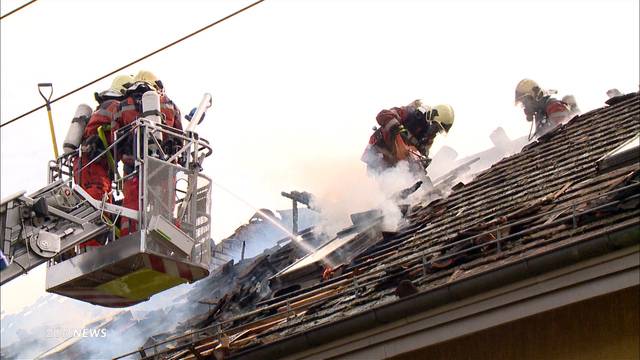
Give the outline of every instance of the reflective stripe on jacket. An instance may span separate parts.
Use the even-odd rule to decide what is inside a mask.
[[[119,105],[119,100],[108,100],[101,103],[93,113],[88,122],[83,134],[83,140],[87,139],[93,136],[97,135],[97,131],[98,127],[103,126],[105,128],[112,125],[115,120]],[[105,133],[108,143],[112,143],[111,131],[106,131]]]

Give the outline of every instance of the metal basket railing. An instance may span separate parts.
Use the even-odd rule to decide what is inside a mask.
[[[194,243],[193,251],[185,259],[208,267],[210,260],[210,236],[211,180],[201,172],[204,159],[213,153],[208,141],[194,132],[185,132],[140,117],[132,123],[114,132],[114,142],[87,163],[82,163],[82,159],[87,158],[80,149],[62,155],[48,164],[48,183],[65,182],[71,187],[80,185],[83,170],[101,159],[106,158],[109,152],[116,163],[116,167],[112,172],[119,173],[117,164],[124,150],[134,158],[133,171],[121,176],[117,173],[111,187],[119,196],[124,182],[136,176],[139,184],[137,220],[138,228],[144,230],[153,216],[162,216],[190,237]],[[171,256],[179,256],[173,252],[165,249],[161,252]],[[165,145],[170,138],[173,145],[169,150]],[[113,225],[112,238],[116,238],[116,229]],[[179,189],[177,182],[183,182],[183,189]],[[151,239],[147,239],[147,245],[152,248]]]

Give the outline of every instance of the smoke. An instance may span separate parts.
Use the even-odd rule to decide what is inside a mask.
[[[407,162],[401,162],[397,166],[377,175],[368,174],[364,164],[358,159],[342,158],[329,160],[325,163],[315,162],[316,169],[305,169],[305,177],[302,181],[315,196],[313,206],[321,211],[320,230],[330,236],[350,225],[350,214],[375,209],[380,209],[385,217],[384,230],[391,231],[395,230],[402,218],[399,205],[404,204],[413,204],[420,201],[427,202],[445,196],[450,192],[450,188],[460,182],[466,183],[472,180],[477,173],[488,168],[504,157],[518,152],[528,142],[526,136],[511,140],[502,128],[496,128],[490,136],[493,147],[467,157],[459,158],[457,151],[448,146],[443,146],[432,156],[433,160],[428,168],[428,175],[435,183],[435,190],[427,182],[405,200],[393,199],[396,193],[413,185],[416,181],[425,179],[414,175]]]
[[[237,286],[228,276],[211,276],[193,284],[184,284],[153,296],[149,301],[124,309],[109,319],[103,319],[100,326],[90,326],[104,331],[93,337],[83,337],[63,351],[46,358],[51,359],[80,358],[111,358],[133,351],[146,344],[155,343],[151,336],[155,339],[161,339],[166,336],[180,334],[180,328],[186,323],[191,324],[185,328],[192,328],[192,319],[201,317],[210,310],[210,306],[198,302],[202,300],[216,300]],[[245,258],[251,258],[276,245],[277,241],[286,236],[281,229],[273,224],[258,217],[253,217],[231,237],[237,240],[246,241]],[[316,221],[313,212],[306,209],[299,209],[299,223],[302,229],[311,225]],[[280,210],[275,213],[267,212],[288,228],[291,222],[291,210]],[[229,249],[229,254],[239,255],[239,249]]]
[[[89,304],[52,294],[47,294],[42,296],[33,304],[14,314],[5,314],[0,322],[1,326],[0,346],[1,358],[16,358],[20,359],[27,358],[32,358],[64,340],[58,336],[62,329],[75,329],[84,327],[92,319],[101,318],[117,311],[113,309],[97,307]]]
[[[375,209],[381,210],[384,216],[383,225],[383,231],[394,231],[402,218],[398,200],[393,197],[400,191],[411,186],[419,179],[412,174],[406,162],[401,162],[395,167],[378,174],[369,174],[360,163],[345,163],[335,162],[328,166],[322,168],[322,183],[312,191],[314,195],[312,206],[320,211],[321,217],[318,229],[331,237],[338,232],[351,224],[350,215],[354,213]],[[424,194],[424,190],[419,190],[408,198],[406,202],[414,200]]]
[[[181,323],[198,315],[204,314],[207,310],[207,306],[198,303],[193,299],[188,299],[189,293],[198,288],[201,282],[191,284],[186,284],[173,288],[153,297],[147,302],[121,310],[111,316],[99,320],[81,327],[72,328],[71,337],[60,349],[55,349],[61,351],[48,355],[44,359],[57,359],[80,358],[102,359],[111,358],[136,350],[147,342],[150,336],[171,332]],[[63,331],[64,336],[58,339],[63,340],[69,335]]]

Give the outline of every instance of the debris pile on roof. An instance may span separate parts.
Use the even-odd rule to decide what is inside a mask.
[[[271,292],[269,285],[270,278],[278,272],[305,255],[304,250],[298,246],[296,242],[289,239],[282,239],[279,244],[250,259],[245,259],[237,263],[231,260],[220,268],[207,279],[197,284],[196,288],[190,291],[187,296],[187,303],[195,303],[208,306],[208,310],[200,315],[190,318],[179,324],[171,334],[161,334],[150,337],[143,347],[152,347],[157,351],[187,346],[193,341],[192,330],[203,329],[197,334],[197,338],[207,338],[217,333],[220,329],[235,325],[237,317],[241,314],[246,316],[256,309],[260,301],[270,296]],[[308,244],[317,246],[320,239],[315,237],[311,227],[299,234]],[[166,339],[178,336],[178,340],[174,343],[166,343]],[[150,355],[149,351],[144,353]]]
[[[252,216],[248,223],[239,227],[232,235],[220,243],[239,243],[246,242],[246,255],[244,260],[236,259],[231,259],[215,269],[209,277],[193,284],[186,294],[173,297],[172,304],[156,310],[132,312],[123,311],[107,319],[84,327],[98,331],[104,331],[108,334],[117,334],[122,343],[116,343],[100,338],[74,337],[52,348],[44,354],[43,359],[60,359],[84,357],[89,355],[93,358],[109,358],[136,347],[154,346],[158,349],[164,349],[163,345],[156,345],[170,337],[196,329],[205,328],[215,321],[223,321],[237,314],[251,310],[259,299],[270,294],[268,283],[271,276],[305,255],[304,251],[288,238],[283,238],[283,231],[257,214]],[[291,210],[280,210],[276,213],[262,210],[265,214],[270,215],[282,224],[284,228],[290,228]],[[310,210],[300,209],[299,223],[306,227],[315,222],[317,218]],[[319,240],[314,237],[310,227],[300,234],[310,244],[316,247]],[[7,351],[8,355],[19,353],[15,351]],[[255,255],[262,245],[262,253]],[[164,292],[163,297],[172,296]],[[157,332],[161,329],[166,332]]]

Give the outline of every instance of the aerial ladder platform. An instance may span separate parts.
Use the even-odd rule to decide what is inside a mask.
[[[194,282],[208,276],[211,257],[211,180],[201,172],[203,160],[213,153],[208,141],[197,134],[195,127],[211,104],[211,95],[205,94],[188,127],[183,131],[165,126],[157,115],[142,117],[114,133],[114,142],[99,155],[118,159],[117,148],[124,139],[133,143],[134,170],[124,178],[138,177],[138,210],[123,207],[118,195],[122,180],[117,177],[113,185],[115,201],[93,199],[79,184],[78,175],[86,164],[81,163],[83,149],[67,152],[48,164],[48,185],[28,196],[25,191],[9,196],[0,203],[0,248],[8,260],[8,266],[0,271],[0,286],[46,263],[46,291],[107,307],[125,307],[147,300],[153,295],[180,284]],[[117,223],[124,217],[137,221],[137,230],[120,237]],[[169,152],[162,145],[168,139],[172,139],[173,147]],[[89,240],[95,240],[102,246],[81,246]],[[144,110],[146,114],[157,112]]]

